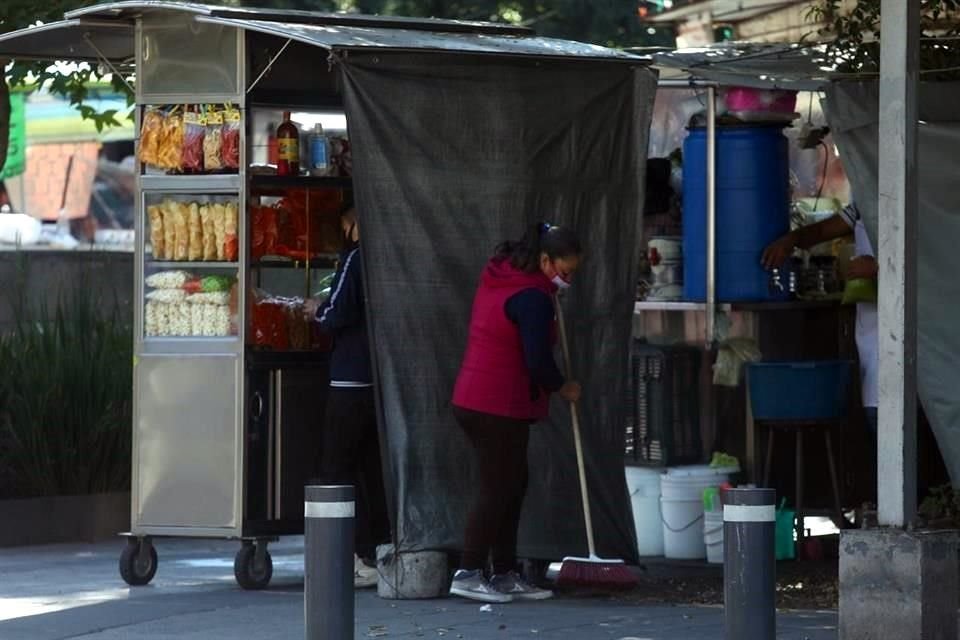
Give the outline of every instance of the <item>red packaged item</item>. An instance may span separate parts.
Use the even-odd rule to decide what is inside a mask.
[[[251,255],[254,260],[258,260],[267,255],[275,255],[277,244],[278,234],[276,210],[272,207],[251,207],[252,225]]]
[[[231,107],[224,114],[224,120],[222,140],[221,144],[222,156],[222,163],[225,168],[235,170],[239,169],[240,161],[240,139],[241,115],[239,110]]]
[[[254,290],[251,318],[251,336],[253,344],[258,347],[279,350],[287,350],[289,346],[285,305],[280,299],[274,298],[260,290]]]
[[[184,136],[180,166],[184,172],[198,173],[204,171],[204,140],[206,132],[206,122],[196,111],[187,111],[184,116]]]

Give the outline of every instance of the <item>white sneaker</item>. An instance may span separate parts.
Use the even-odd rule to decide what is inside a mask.
[[[449,594],[473,600],[490,603],[507,603],[513,601],[513,595],[497,592],[487,581],[480,570],[458,570],[454,575]]]
[[[354,571],[354,588],[369,588],[377,586],[379,578],[378,570],[376,568],[367,566],[358,556],[355,556]]]
[[[539,588],[530,584],[525,581],[515,572],[512,571],[505,574],[497,575],[493,576],[490,581],[490,586],[500,593],[509,595],[516,599],[531,600],[545,600],[553,597],[553,592],[549,590]]]

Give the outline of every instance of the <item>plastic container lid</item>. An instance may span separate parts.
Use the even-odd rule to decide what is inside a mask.
[[[717,475],[730,475],[740,472],[739,467],[712,467],[708,465],[688,465],[690,466],[673,467],[667,469],[667,475],[678,477],[714,476]]]

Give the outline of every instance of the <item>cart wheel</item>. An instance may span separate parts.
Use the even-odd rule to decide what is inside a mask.
[[[256,554],[257,546],[245,542],[235,556],[234,571],[237,582],[243,589],[252,590],[264,589],[270,582],[273,570],[272,559],[268,551],[264,549],[262,566],[257,566]]]
[[[119,561],[119,571],[122,578],[128,585],[135,586],[147,585],[153,578],[157,570],[158,564],[158,555],[153,545],[148,540],[135,540],[131,539],[122,552]]]

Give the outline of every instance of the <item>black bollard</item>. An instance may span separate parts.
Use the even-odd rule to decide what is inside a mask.
[[[304,596],[306,640],[354,640],[354,540],[355,494],[353,486],[305,486],[305,523]]]
[[[776,587],[775,536],[776,502],[774,489],[728,489],[724,495],[724,588],[725,640],[775,640],[776,628],[775,591]]]

